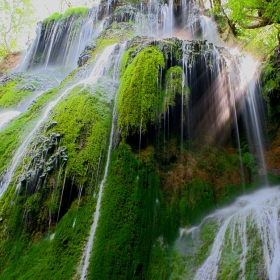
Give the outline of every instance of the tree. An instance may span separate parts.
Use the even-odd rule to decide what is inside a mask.
[[[212,11],[216,16],[217,18],[222,17],[226,18],[234,34],[238,36],[244,43],[244,47],[249,51],[257,52],[259,56],[270,53],[277,45],[280,45],[280,0],[209,0]]]
[[[248,29],[253,29],[262,27],[273,24],[280,24],[280,0],[229,0],[225,6],[229,12],[229,18],[236,24],[243,28]]]
[[[1,0],[0,3],[0,57],[1,58],[7,54],[11,53],[20,49],[21,41],[23,37],[23,34],[27,34],[34,22],[33,18],[34,10],[30,0]]]

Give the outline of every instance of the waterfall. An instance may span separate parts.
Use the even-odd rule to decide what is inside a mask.
[[[258,63],[249,56],[242,55],[235,50],[231,50],[230,52],[232,56],[231,59],[226,58],[226,62],[229,69],[229,75],[228,75],[231,87],[235,87],[232,93],[234,95],[235,111],[241,112],[245,125],[252,152],[259,155],[258,160],[261,175],[267,175],[266,164],[264,154],[263,136],[264,126],[264,121],[261,121],[262,105],[260,98],[260,88],[258,82]],[[265,182],[267,185],[267,178]]]
[[[216,44],[214,45],[218,46],[222,43],[221,42],[219,38],[218,31],[215,23],[211,17],[204,16],[200,16],[200,23],[202,31],[202,39],[206,40],[211,43]]]
[[[37,25],[36,32],[36,36],[27,50],[22,63],[21,64],[19,71],[26,71],[30,63],[31,65],[34,63],[35,55],[37,51],[38,46],[40,41],[40,37],[42,30],[42,22],[39,22]]]
[[[50,102],[46,108],[43,114],[38,121],[33,129],[25,139],[17,151],[8,170],[3,179],[1,183],[2,183],[0,190],[0,197],[5,192],[9,185],[12,179],[14,172],[20,161],[22,157],[25,153],[29,145],[34,138],[38,130],[48,117],[51,110],[55,107],[57,103],[73,89],[78,85],[91,85],[96,83],[103,73],[107,65],[110,55],[114,49],[115,45],[111,45],[104,50],[101,55],[97,58],[94,66],[89,76],[81,80],[66,88],[55,100]]]
[[[26,267],[33,269],[28,262],[29,247],[35,257],[37,243],[47,242],[51,249],[46,251],[46,255],[58,248],[70,265],[74,279],[88,279],[92,272],[90,260],[98,256],[99,227],[103,218],[103,209],[110,173],[109,169],[112,151],[116,147],[116,153],[120,151],[119,141],[127,146],[125,166],[121,168],[122,154],[114,162],[121,180],[131,171],[134,177],[129,179],[127,193],[122,202],[126,207],[117,206],[112,211],[122,214],[115,218],[121,231],[125,227],[124,237],[120,244],[130,238],[128,247],[123,258],[134,269],[124,268],[131,279],[155,279],[147,276],[149,270],[156,270],[151,260],[155,256],[166,265],[164,278],[181,279],[184,275],[167,275],[177,264],[172,250],[184,251],[180,261],[190,272],[191,280],[224,279],[229,261],[238,271],[238,279],[249,279],[250,256],[256,256],[257,270],[265,279],[280,279],[280,187],[269,188],[266,178],[266,187],[250,195],[244,195],[245,189],[252,182],[250,170],[243,159],[242,148],[248,144],[250,155],[258,160],[258,174],[267,175],[264,151],[263,136],[265,128],[261,112],[261,100],[257,78],[257,63],[242,55],[222,46],[214,19],[206,15],[195,1],[165,1],[151,0],[128,6],[119,6],[120,2],[109,0],[90,10],[83,16],[73,15],[39,23],[36,37],[26,53],[19,71],[31,71],[33,76],[37,73],[54,81],[49,85],[57,86],[65,74],[73,70],[58,88],[51,93],[57,95],[47,104],[41,105],[41,115],[31,121],[29,133],[14,152],[9,166],[0,183],[0,199],[12,183],[16,184],[18,180],[15,175],[24,158],[28,160],[35,179],[25,178],[18,187],[26,185],[26,194],[24,198],[21,192],[14,208],[21,214],[24,227],[18,234],[18,241],[23,250],[18,259],[26,257]],[[40,163],[35,161],[30,151],[31,143],[35,154],[41,142],[34,141],[51,116],[55,119],[59,138],[55,146],[36,154],[44,166],[49,156],[59,148],[70,151],[62,166],[56,157],[51,171],[43,175],[44,184],[38,184]],[[216,235],[200,260],[189,270],[189,252],[203,243],[200,234],[204,226],[213,223],[216,227],[211,233]],[[0,137],[2,129],[38,96],[45,93],[47,86],[41,88],[16,108],[0,111]],[[0,250],[2,254],[1,240],[9,242],[11,229],[15,226],[12,215],[6,208],[10,201],[4,201],[0,219]],[[116,112],[119,86],[127,86],[124,95],[128,97],[125,125],[117,127],[124,105]],[[244,193],[233,203],[202,218],[216,207],[240,192]],[[5,273],[13,259],[12,268],[19,264],[12,258],[16,251],[12,248],[7,263],[3,261]],[[77,110],[86,115],[73,120],[74,132],[70,131],[68,121]],[[188,229],[194,221],[195,211],[199,212],[202,222],[198,225]],[[22,244],[21,233],[30,238],[30,244]],[[50,275],[57,269],[50,258],[47,268],[51,267]],[[181,224],[185,227],[173,246],[178,229]],[[94,213],[89,211],[91,201],[97,201]],[[186,253],[189,240],[196,244]],[[140,232],[126,225],[135,224],[135,228],[141,224]],[[91,108],[94,113],[83,110],[85,104]],[[122,250],[113,241],[112,250]],[[28,232],[29,222],[37,225]],[[226,258],[234,252],[234,262]],[[126,218],[121,210],[129,208]],[[79,103],[83,94],[86,103]],[[53,133],[46,128],[44,132],[48,135]],[[197,250],[190,258],[197,258]],[[105,254],[99,260],[109,259]],[[137,75],[138,71],[143,70],[143,75]],[[141,256],[147,251],[147,259]],[[153,204],[148,201],[153,195]],[[69,235],[64,239],[60,236],[65,234]],[[118,222],[117,218],[123,220],[123,224]],[[66,250],[61,250],[60,246],[65,246]]]
[[[100,184],[99,189],[98,197],[96,207],[93,218],[93,222],[91,226],[89,238],[83,254],[81,260],[78,270],[82,267],[81,272],[79,270],[77,274],[81,274],[81,279],[87,279],[87,274],[88,268],[90,261],[90,255],[94,244],[94,240],[95,234],[98,224],[100,214],[100,210],[104,188],[106,181],[110,162],[110,158],[113,142],[114,133],[115,129],[116,115],[116,107],[117,93],[115,96],[115,100],[114,104],[112,121],[109,142],[109,147],[108,147],[106,163],[103,178]],[[122,46],[119,52],[117,61],[115,67],[114,73],[114,77],[118,76],[117,75],[120,63],[124,48],[124,46]]]
[[[161,11],[163,18],[163,36],[166,37],[172,37],[173,25],[173,0],[169,0],[168,5],[166,2],[161,9]]]
[[[87,11],[87,16],[83,19],[79,19],[79,22],[75,19],[73,15],[69,17],[60,19],[56,21],[52,20],[43,26],[39,22],[37,29],[35,39],[26,54],[20,70],[21,71],[40,69],[46,69],[54,67],[63,67],[68,69],[68,72],[76,68],[79,56],[84,49],[87,43],[98,36],[102,30],[96,26],[99,12],[99,7],[95,7]]]

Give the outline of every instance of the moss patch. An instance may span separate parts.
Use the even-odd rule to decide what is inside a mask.
[[[17,83],[17,81],[10,81],[10,82],[0,85],[0,108],[12,108],[18,106],[26,97],[31,96],[32,92],[32,90],[21,89],[16,87]]]
[[[96,234],[93,252],[93,256],[90,263],[90,272],[89,279],[146,279],[146,272],[153,235],[154,206],[155,208],[156,193],[158,186],[158,180],[152,166],[153,154],[151,151],[150,156],[149,165],[142,164],[135,159],[128,146],[124,144],[120,144],[119,148],[112,153],[111,162],[109,171],[105,187],[105,192],[102,201],[102,207],[101,214]]]
[[[155,123],[156,117],[156,110],[158,103],[158,80],[160,67],[164,67],[164,58],[162,53],[158,51],[156,47],[147,47],[138,54],[130,65],[126,69],[121,80],[117,103],[117,111],[119,112],[118,125],[124,132],[128,128],[133,133],[140,132],[145,133],[147,130],[147,125],[150,123]]]

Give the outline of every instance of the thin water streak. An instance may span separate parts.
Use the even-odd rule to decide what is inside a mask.
[[[85,250],[81,259],[80,267],[82,268],[81,271],[81,279],[87,279],[87,275],[90,259],[90,255],[92,248],[94,244],[94,239],[100,215],[100,211],[102,198],[105,184],[107,177],[109,167],[111,152],[113,144],[113,138],[115,129],[116,113],[116,102],[118,94],[115,95],[115,96],[113,112],[112,123],[111,125],[109,145],[108,149],[104,175],[100,185],[96,207],[94,214],[93,221],[90,231],[90,235],[86,246],[86,250]],[[119,67],[123,51],[125,46],[123,45],[122,45],[119,51],[118,58],[118,60],[115,66],[118,70],[120,68]],[[80,274],[79,270],[77,274]]]

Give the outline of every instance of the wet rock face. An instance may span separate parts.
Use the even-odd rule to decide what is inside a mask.
[[[91,52],[96,48],[96,43],[92,41],[90,42],[86,45],[84,50],[80,55],[80,56],[78,60],[78,67],[80,67],[86,64],[86,63],[91,56]]]
[[[50,77],[23,72],[17,72],[19,73],[14,73],[8,74],[0,79],[0,86],[5,85],[10,82],[14,82],[13,81],[17,83],[15,87],[15,89],[22,90],[34,91],[39,90],[46,90],[51,87],[53,87],[57,85],[57,81],[54,79]]]
[[[66,147],[59,145],[61,135],[53,132],[48,136],[40,135],[31,149],[28,155],[31,159],[28,165],[24,168],[25,170],[19,179],[21,183],[26,185],[26,190],[29,195],[34,193],[35,189],[42,185],[46,176],[53,171],[56,171],[59,167],[64,165],[68,161],[68,157],[66,153]],[[52,122],[46,127],[46,131],[47,130],[55,126],[57,122]]]
[[[111,16],[105,20],[104,24],[104,28],[106,28],[112,24],[114,22],[120,23],[121,22],[131,22],[129,21],[135,22],[136,18],[139,13],[138,9],[134,8],[130,6],[123,6],[118,8],[117,8]]]

